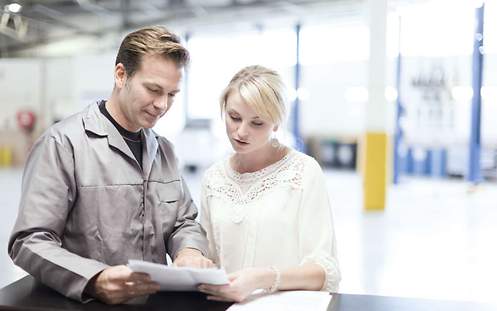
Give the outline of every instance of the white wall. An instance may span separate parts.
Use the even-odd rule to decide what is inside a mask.
[[[0,59],[0,101],[1,105],[0,128],[13,130],[17,128],[15,116],[17,111],[21,109],[31,109],[37,113],[38,119],[38,125],[44,128],[50,125],[54,121],[68,116],[80,110],[85,106],[98,99],[104,99],[110,96],[113,85],[114,54],[95,55],[41,59]]]
[[[115,52],[108,52],[103,54],[78,56],[74,58],[74,71],[73,75],[74,79],[74,90],[76,97],[78,110],[99,99],[105,99],[110,97],[114,83],[113,70],[114,70]]]
[[[359,136],[363,132],[365,120],[364,117],[365,101],[352,102],[348,102],[345,97],[345,93],[348,88],[367,87],[367,64],[364,62],[348,62],[344,63],[340,63],[320,65],[308,65],[303,67],[302,87],[305,88],[308,98],[302,101],[302,131],[305,136],[313,135],[338,136]]]
[[[302,131],[304,136],[310,135],[343,137],[348,138],[359,138],[364,134],[366,118],[365,112],[368,101],[368,68],[366,60],[360,60],[328,64],[317,64],[307,65],[303,67],[302,85],[305,90],[305,98],[302,102]],[[395,116],[395,103],[393,99],[384,103],[388,106],[389,124],[385,125],[388,132],[393,132]],[[387,85],[394,86],[395,62],[388,62]]]
[[[0,129],[17,129],[15,114],[19,109],[30,108],[40,114],[40,122],[49,125],[53,119],[60,119],[80,110],[93,101],[102,98],[108,98],[112,90],[113,81],[114,52],[98,55],[91,55],[50,59],[0,59]],[[367,89],[367,61],[360,60],[329,64],[312,64],[304,65],[302,75],[302,87],[306,90],[302,99],[301,114],[303,136],[316,135],[343,137],[359,137],[363,133],[365,121],[364,114],[367,96],[361,100],[361,90]],[[451,56],[442,58],[405,57],[403,64],[402,86],[401,90],[402,99],[406,105],[417,106],[423,100],[421,90],[412,86],[412,80],[419,75],[428,77],[434,66],[442,66],[446,72],[448,88],[461,87],[466,90],[471,88],[471,56]],[[406,133],[406,137],[413,142],[436,145],[453,143],[464,144],[469,134],[471,98],[452,93],[452,97],[444,97],[444,101],[453,106],[453,125],[444,133],[425,126],[413,126]],[[482,122],[482,134],[484,145],[497,145],[497,127],[494,126],[497,113],[497,54],[485,55],[485,72],[484,85],[490,87],[491,92],[483,99]],[[183,126],[183,113],[181,99],[177,100],[174,110],[159,125],[160,131],[165,134],[178,133]],[[395,60],[389,60],[388,85],[394,85]],[[391,122],[389,128],[393,128],[395,108],[394,102],[388,102]],[[211,102],[213,110],[217,110],[217,102]],[[292,74],[290,69],[285,75]]]
[[[29,109],[39,113],[41,110],[41,103],[40,99],[42,90],[41,88],[42,70],[41,64],[39,60],[32,60],[4,59],[0,61],[0,103],[1,107],[0,122],[0,129],[13,129],[17,128],[16,117],[16,112],[21,109]]]
[[[70,58],[66,57],[64,58],[58,58],[42,60],[39,61],[45,64],[45,78],[43,82],[43,86],[45,90],[46,124],[48,126],[55,120],[59,119],[71,113],[74,109],[75,94],[74,89],[74,61]]]

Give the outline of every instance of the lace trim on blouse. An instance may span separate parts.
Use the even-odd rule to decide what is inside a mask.
[[[304,163],[303,158],[299,156],[296,152],[292,151],[280,160],[258,171],[249,173],[239,173],[232,169],[229,163],[229,159],[220,164],[215,166],[208,176],[208,182],[206,186],[207,196],[218,196],[236,205],[244,205],[253,202],[267,193],[277,186],[284,184],[288,184],[297,189],[301,189],[302,183]]]

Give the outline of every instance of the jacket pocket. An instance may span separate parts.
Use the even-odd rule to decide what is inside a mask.
[[[152,203],[153,205],[153,213],[163,235],[164,240],[167,241],[168,236],[174,229],[176,225],[178,210],[180,208],[182,192],[180,180],[175,180],[167,183],[155,182],[149,186],[154,188],[155,195],[153,197],[156,201]]]
[[[166,203],[171,204],[177,202],[181,197],[181,184],[179,180],[175,180],[167,183],[157,183],[157,190],[158,198],[160,203]]]

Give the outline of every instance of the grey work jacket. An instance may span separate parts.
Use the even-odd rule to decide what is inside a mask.
[[[11,257],[16,264],[45,284],[73,299],[84,301],[83,290],[91,278],[108,266],[126,264],[129,258],[159,263],[166,263],[166,252],[174,259],[177,252],[186,247],[196,248],[206,255],[206,243],[205,233],[196,221],[197,211],[187,188],[178,171],[177,164],[170,142],[148,129],[143,129],[143,170],[139,165],[123,138],[114,126],[99,110],[97,104],[92,104],[83,111],[52,126],[35,144],[26,163],[22,185],[22,193],[17,220],[9,241],[8,250]]]

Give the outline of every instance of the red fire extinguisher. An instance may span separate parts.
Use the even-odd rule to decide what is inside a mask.
[[[25,133],[30,134],[32,133],[35,127],[36,123],[36,115],[33,111],[29,110],[19,110],[17,113],[17,123],[20,129],[24,131]]]

